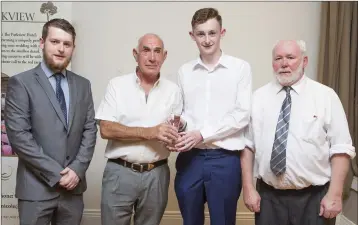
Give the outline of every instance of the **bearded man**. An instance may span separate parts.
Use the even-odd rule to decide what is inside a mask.
[[[256,225],[281,225],[285,224],[298,225],[326,225],[335,223],[335,218],[342,209],[342,200],[343,184],[349,168],[350,159],[356,155],[352,142],[345,113],[339,98],[334,90],[307,77],[305,71],[308,61],[305,42],[301,41],[284,40],[279,42],[274,46],[272,54],[272,63],[276,80],[256,90],[253,96],[252,110],[250,126],[245,135],[247,139],[246,148],[242,153],[243,192],[245,205],[255,214]],[[253,177],[257,178],[256,189],[253,184]]]
[[[11,145],[19,157],[17,172],[16,190],[15,195],[18,199],[18,206],[20,225],[45,225],[50,224],[55,225],[64,224],[79,225],[81,220],[84,206],[83,201],[83,193],[87,187],[85,174],[92,158],[96,141],[97,130],[90,81],[66,69],[71,60],[75,45],[75,30],[69,22],[63,19],[53,19],[44,24],[40,41],[40,47],[43,52],[43,61],[34,68],[11,77],[8,83],[5,108],[5,123]]]

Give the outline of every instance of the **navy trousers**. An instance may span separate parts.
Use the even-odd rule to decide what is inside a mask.
[[[183,220],[185,225],[204,225],[204,205],[207,201],[210,217],[210,225],[235,225],[237,204],[240,194],[242,186],[241,179],[241,173],[240,156],[239,151],[230,151],[222,149],[210,149],[206,150],[200,149],[194,149],[190,151],[179,153],[176,163],[176,168],[177,172],[175,180],[175,190]]]

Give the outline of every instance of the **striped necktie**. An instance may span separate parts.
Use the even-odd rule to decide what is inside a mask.
[[[278,120],[276,128],[275,137],[271,156],[270,165],[272,172],[277,176],[278,176],[284,173],[286,169],[286,150],[288,133],[289,129],[289,125],[291,106],[291,97],[290,93],[291,87],[286,86],[282,88],[286,91],[286,97],[283,102]]]

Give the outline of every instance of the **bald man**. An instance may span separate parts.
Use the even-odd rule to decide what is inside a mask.
[[[342,209],[342,197],[344,180],[349,169],[350,159],[355,156],[355,150],[353,146],[345,113],[339,98],[334,90],[307,77],[305,70],[308,63],[305,41],[284,40],[278,42],[273,49],[272,56],[272,63],[275,80],[255,91],[253,97],[250,129],[247,135],[247,147],[242,153],[241,159],[244,201],[247,207],[255,213],[256,225],[322,225],[335,224],[335,218]],[[253,175],[257,179],[256,190],[253,184]],[[252,172],[253,164],[253,158],[255,163],[255,173]]]
[[[182,105],[179,88],[176,84],[163,78],[160,73],[161,67],[167,55],[163,42],[156,34],[147,34],[139,39],[137,47],[133,49],[133,56],[138,64],[134,73],[113,78],[109,83],[104,97],[97,111],[96,116],[100,126],[101,138],[109,140],[104,154],[108,160],[103,174],[102,187],[101,213],[102,225],[130,225],[133,210],[134,212],[134,225],[159,225],[167,204],[170,175],[167,159],[170,153],[165,146],[173,144],[178,137],[178,129],[166,122],[171,115],[181,113]]]

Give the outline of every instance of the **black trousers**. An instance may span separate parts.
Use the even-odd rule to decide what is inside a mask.
[[[329,183],[322,186],[312,186],[299,190],[282,190],[276,189],[262,181],[260,178],[257,181],[256,187],[261,197],[260,212],[255,214],[255,224],[258,225],[334,225],[336,218],[329,219],[319,216],[320,206],[320,202],[327,192]]]

